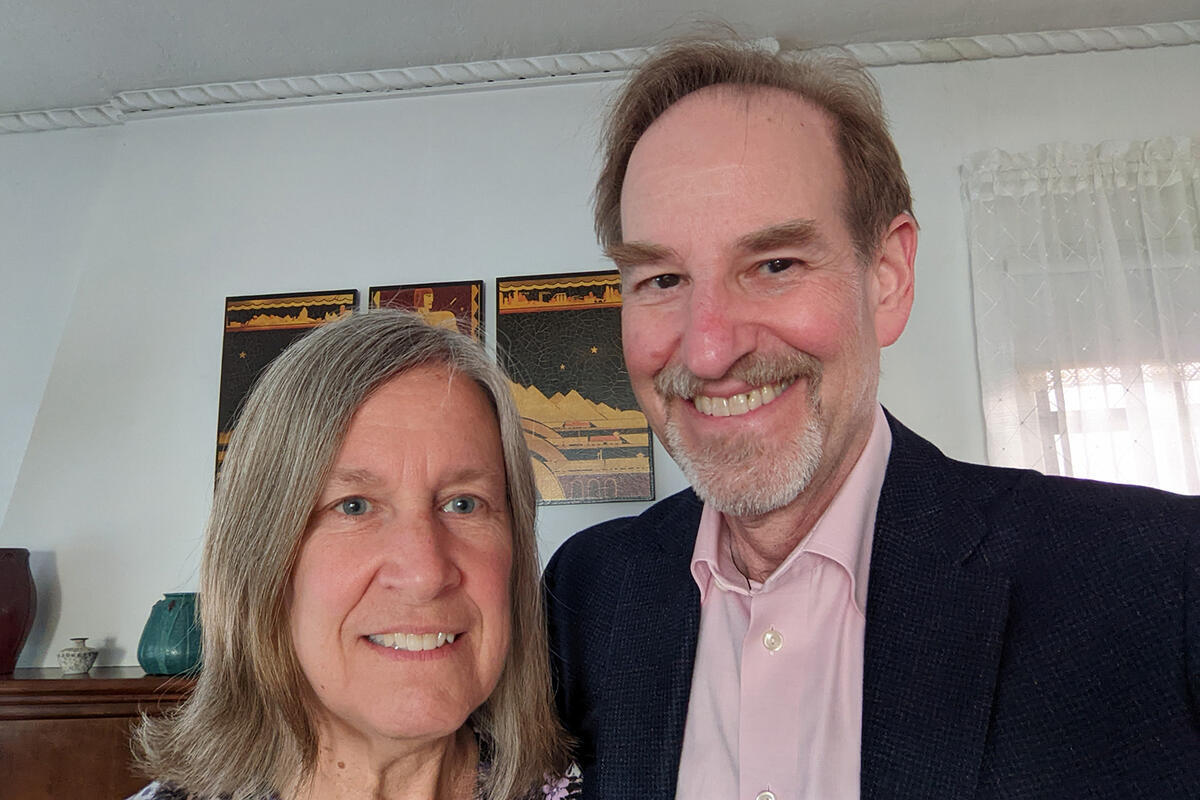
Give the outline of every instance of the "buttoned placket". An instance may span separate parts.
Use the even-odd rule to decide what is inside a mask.
[[[788,736],[762,735],[763,730],[789,729],[784,721],[793,720],[800,711],[798,686],[803,677],[797,673],[791,645],[798,632],[789,629],[781,620],[789,620],[788,625],[795,626],[797,619],[802,619],[806,601],[801,590],[806,582],[801,579],[798,583],[794,579],[766,589],[754,584],[750,595],[750,618],[743,644],[739,728],[741,739],[739,747],[739,796],[748,800],[784,800],[795,797],[797,782],[795,742]],[[803,554],[788,569],[801,571],[811,568],[811,556]],[[757,746],[749,745],[750,740],[758,742]]]

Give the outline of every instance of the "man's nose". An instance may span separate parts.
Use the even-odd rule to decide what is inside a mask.
[[[385,533],[383,560],[378,573],[378,579],[384,589],[404,593],[404,599],[410,602],[419,602],[436,598],[461,583],[462,575],[453,557],[448,533],[436,518],[436,513],[430,511],[391,524]]]
[[[687,368],[698,377],[705,380],[717,380],[725,376],[734,363],[754,349],[754,311],[744,299],[718,281],[695,285],[691,291],[680,344],[680,357]]]

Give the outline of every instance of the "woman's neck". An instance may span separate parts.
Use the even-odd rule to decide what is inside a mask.
[[[329,735],[330,731],[323,730],[315,767],[311,779],[288,795],[295,800],[471,800],[475,795],[478,765],[478,746],[468,725],[438,741],[416,743],[372,742],[356,737]]]

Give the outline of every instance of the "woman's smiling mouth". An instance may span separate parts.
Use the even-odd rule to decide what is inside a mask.
[[[396,650],[405,650],[411,652],[434,650],[454,642],[458,634],[441,632],[420,634],[416,633],[398,633],[382,633],[369,635],[365,637],[374,644]]]

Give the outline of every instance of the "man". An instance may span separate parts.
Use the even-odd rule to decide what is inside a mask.
[[[607,129],[606,158],[596,195],[597,230],[622,275],[624,345],[629,374],[644,412],[694,488],[658,503],[639,517],[601,524],[568,540],[546,570],[552,648],[562,718],[579,740],[586,796],[598,798],[791,798],[1200,797],[1200,500],[954,462],[887,415],[876,402],[880,350],[901,335],[911,309],[917,232],[906,178],[883,121],[877,91],[861,70],[838,64],[787,61],[737,45],[690,43],[670,48],[641,68],[621,94]]]

